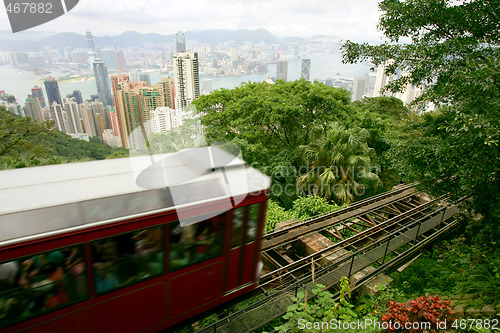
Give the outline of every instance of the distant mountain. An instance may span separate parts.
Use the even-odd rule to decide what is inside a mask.
[[[186,40],[195,40],[208,43],[215,44],[225,42],[234,41],[235,43],[242,44],[247,41],[257,43],[261,41],[268,43],[272,43],[277,41],[277,38],[265,29],[250,30],[246,29],[232,30],[212,29],[214,30],[208,30],[197,32],[193,32],[189,31],[185,33]]]
[[[13,40],[10,38],[4,38],[0,33],[0,50],[20,52],[39,51],[44,47],[55,48],[67,47],[78,48],[88,48],[85,35],[73,33],[60,33],[38,40],[32,40],[28,39],[18,40]],[[277,40],[271,33],[264,29],[250,30],[246,29],[230,30],[214,29],[216,30],[194,31],[189,31],[185,32],[186,39],[212,44],[234,41],[236,43],[241,44],[247,41],[259,43],[261,41],[268,43],[276,42]],[[175,39],[175,34],[164,35],[153,33],[144,34],[132,31],[128,31],[116,36],[104,36],[102,37],[94,36],[94,42],[97,47],[115,46],[121,48],[138,46],[142,46],[146,43],[160,44],[163,43],[173,43]]]
[[[83,48],[87,47],[86,39],[85,36],[74,33],[60,33],[38,40],[39,41],[26,39],[20,40],[0,40],[0,49],[4,51],[26,52],[33,51],[40,51],[43,47],[56,48],[64,47]]]

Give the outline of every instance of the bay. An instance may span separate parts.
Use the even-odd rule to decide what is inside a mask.
[[[365,64],[346,65],[341,62],[341,57],[340,53],[312,53],[307,56],[311,59],[311,80],[320,80],[330,78],[343,78],[352,79],[356,77],[361,77],[369,72],[370,67]],[[6,94],[11,94],[15,96],[19,104],[24,105],[27,95],[31,93],[31,88],[36,85],[41,86],[45,92],[43,80],[46,76],[35,75],[34,73],[9,65],[0,65],[0,90],[5,90]],[[269,78],[276,76],[276,64],[268,64],[268,72],[241,75],[225,76],[202,76],[199,80],[208,79],[212,79],[212,87],[214,90],[223,88],[230,89],[238,86],[243,82],[261,82]],[[97,94],[97,90],[95,80],[90,80],[65,83],[60,83],[59,86],[62,98],[76,90],[80,90],[84,99],[88,99],[92,94]],[[295,60],[288,63],[288,80],[296,80],[300,78],[301,68],[301,60]],[[169,76],[155,71],[150,72],[151,83],[156,83],[163,77]],[[52,76],[62,76],[62,73],[51,73]]]

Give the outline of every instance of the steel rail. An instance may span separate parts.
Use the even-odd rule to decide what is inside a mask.
[[[274,275],[279,274],[281,278],[309,265],[311,261],[316,259],[324,254],[337,248],[347,250],[347,247],[354,243],[387,229],[396,223],[408,218],[414,214],[420,213],[436,202],[443,199],[444,196],[442,196],[416,207],[377,225],[365,230],[342,241],[336,243],[326,248],[304,257],[294,262],[279,268],[262,276],[260,280],[264,280],[265,284],[259,284],[259,287],[264,287],[269,283],[274,281],[278,278],[269,279]],[[352,256],[350,252],[347,256]]]
[[[335,217],[367,205],[374,202],[378,201],[397,194],[402,192],[406,190],[414,188],[419,183],[415,183],[403,187],[399,189],[384,193],[356,202],[352,204],[347,207],[324,214],[319,214],[310,218],[307,218],[302,220],[298,220],[296,225],[290,226],[290,227],[264,234],[263,237],[263,241],[272,239],[287,233],[298,225],[305,226],[319,222],[329,218]]]

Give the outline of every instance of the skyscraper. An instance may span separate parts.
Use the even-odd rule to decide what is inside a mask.
[[[288,62],[286,61],[277,61],[277,70],[276,79],[278,80],[282,80],[287,81],[287,76]]]
[[[180,52],[173,58],[174,62],[175,101],[175,109],[181,111],[187,106],[191,104],[192,101],[198,99],[200,95],[199,79],[198,56],[196,52]]]
[[[108,112],[110,120],[112,131],[114,136],[116,136],[120,141],[119,147],[120,146],[121,148],[122,145],[120,137],[120,131],[118,117],[117,113],[115,109],[111,108]]]
[[[62,107],[61,105],[56,103],[57,102],[53,102],[50,106],[50,111],[58,129],[59,130],[64,133],[68,133],[67,128],[68,130],[68,121],[66,112]]]
[[[117,116],[121,139],[123,147],[128,148],[143,148],[141,140],[139,137],[131,137],[131,133],[138,127],[140,127],[145,121],[143,112],[143,108],[141,100],[140,90],[146,88],[146,82],[138,82],[130,83],[128,75],[113,75],[111,78],[114,97],[115,99],[115,108]]]
[[[100,57],[99,52],[100,51],[96,49],[93,39],[93,37],[90,31],[86,31],[86,39],[90,50],[89,57],[91,62]]]
[[[69,98],[74,98],[77,103],[79,104],[83,103],[83,98],[80,90],[74,90],[72,94],[67,94],[66,97]]]
[[[125,72],[127,69],[124,53],[122,50],[120,50],[116,52],[116,63],[118,72]]]
[[[354,79],[353,92],[351,97],[352,101],[360,101],[366,93],[367,83],[367,78],[361,77],[360,78],[356,78]]]
[[[119,96],[122,102],[120,112],[125,121],[125,132],[122,128],[122,143],[124,138],[126,142],[124,146],[131,149],[141,149],[145,148],[141,137],[132,134],[137,128],[141,128],[141,134],[142,132],[142,126],[146,121],[143,116],[141,98],[139,92],[141,88],[146,88],[145,82],[140,82],[131,84],[127,86],[126,82],[120,84]]]
[[[161,95],[160,85],[153,86],[147,87],[139,90],[140,104],[141,120],[143,124],[149,121],[151,117],[151,113],[159,107],[164,107],[164,99]]]
[[[385,64],[380,64],[377,69],[377,73],[374,90],[374,97],[384,96],[389,94],[387,92],[383,92],[383,90],[388,83],[393,79],[391,75],[391,77],[386,74],[386,68]]]
[[[104,105],[113,105],[113,100],[108,80],[108,74],[106,66],[101,59],[96,59],[93,64],[93,66],[95,77],[99,98]]]
[[[149,86],[151,85],[151,81],[150,78],[149,73],[138,72],[138,81],[142,81],[146,82],[147,86]]]
[[[36,96],[32,95],[28,95],[28,96],[25,102],[24,111],[26,117],[30,117],[36,120],[41,122],[45,119],[43,119],[43,114],[41,106],[41,104]]]
[[[46,107],[46,104],[42,88],[36,85],[36,86],[31,89],[32,93],[34,97],[38,98],[40,105],[42,108]]]
[[[84,132],[88,134],[89,137],[93,137],[97,136],[97,130],[95,122],[94,113],[93,115],[92,109],[89,103],[86,102],[81,105],[81,112],[84,130]]]
[[[303,58],[301,64],[301,78],[306,79],[304,80],[310,81],[310,73],[311,59],[307,58]]]
[[[175,107],[175,87],[174,78],[161,78],[159,82],[155,84],[157,85],[161,85],[161,96],[162,94],[164,100],[163,105],[172,109],[176,108]]]
[[[186,52],[186,46],[185,37],[182,31],[178,31],[176,35],[176,53],[185,52]]]
[[[46,78],[44,82],[48,99],[48,104],[51,105],[55,102],[60,105],[62,105],[62,101],[57,81],[52,77],[50,77],[50,76]]]
[[[78,103],[74,99],[66,98],[64,100],[64,107],[66,111],[68,122],[67,133],[84,133],[82,122],[80,116],[80,108]]]
[[[128,148],[128,143],[126,133],[126,122],[124,114],[123,115],[124,110],[123,101],[119,92],[125,88],[123,87],[128,87],[130,83],[128,74],[121,74],[117,75],[111,75],[111,83],[113,94],[115,109],[117,115],[119,132],[118,135],[121,138],[123,147]]]

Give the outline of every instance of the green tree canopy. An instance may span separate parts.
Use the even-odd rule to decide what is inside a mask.
[[[91,139],[90,142],[72,138],[68,135],[53,129],[53,121],[38,122],[29,117],[21,117],[14,115],[0,107],[0,169],[26,167],[53,164],[66,163],[72,161],[77,161],[103,159],[110,157],[123,157],[128,151],[124,149],[114,149],[104,143],[97,137]]]
[[[368,146],[369,134],[367,130],[356,127],[346,129],[338,123],[330,124],[324,133],[319,133],[316,139],[305,145],[299,147],[307,166],[307,171],[299,179],[299,186],[308,193],[317,195],[332,199],[340,204],[353,202],[356,196],[364,196],[367,190],[371,191],[380,185],[380,179],[374,171],[378,171],[375,163],[376,155],[374,149]]]
[[[383,0],[378,4],[382,12],[379,28],[389,40],[381,45],[358,44],[348,41],[343,45],[344,61],[352,63],[369,59],[376,65],[389,64],[387,71],[392,74],[398,68],[407,74],[389,84],[388,89],[398,91],[410,84],[425,87],[425,92],[419,100],[433,102],[439,109],[423,117],[407,129],[408,137],[394,148],[392,153],[401,171],[410,179],[420,180],[423,188],[434,194],[450,193],[456,196],[469,196],[473,198],[475,210],[482,213],[489,225],[497,228],[500,215],[500,185],[499,181],[500,159],[500,69],[500,6],[498,0],[476,0],[462,1],[440,0]],[[495,233],[487,232],[495,237]]]
[[[29,117],[20,117],[12,114],[0,106],[0,158],[4,159],[8,157],[18,157],[22,153],[29,152],[38,156],[42,155],[46,152],[46,148],[40,143],[39,138],[47,134],[52,126],[52,122],[45,122],[41,123],[36,121]]]
[[[201,97],[193,103],[201,114],[201,123],[205,126],[208,143],[223,142],[233,142],[241,148],[245,160],[272,176],[275,182],[282,185],[294,184],[298,169],[302,162],[297,153],[297,147],[307,144],[311,139],[315,128],[326,128],[328,123],[346,118],[349,109],[350,97],[348,91],[325,86],[319,83],[312,84],[305,80],[287,82],[279,81],[275,84],[261,83],[247,83],[233,90],[222,89]],[[290,205],[292,199],[284,195],[280,197],[282,203]]]

